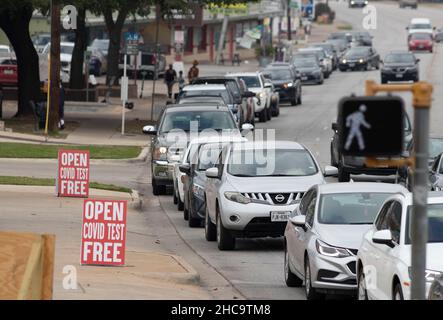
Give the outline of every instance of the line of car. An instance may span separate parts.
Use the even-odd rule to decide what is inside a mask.
[[[271,106],[285,100],[297,105],[303,82],[321,83],[347,59],[357,52],[363,52],[366,56],[361,64],[364,70],[376,68],[383,62],[381,70],[382,82],[395,81],[418,81],[418,59],[408,51],[393,51],[382,61],[372,47],[372,38],[361,32],[332,34],[328,40],[297,51],[289,62],[276,62],[260,71],[251,73],[231,73],[221,77],[209,77],[196,79],[175,97],[177,101],[164,107],[157,126],[145,126],[144,132],[153,135],[151,164],[153,193],[157,195],[172,189],[173,200],[190,228],[203,227],[206,241],[215,241],[219,250],[234,250],[238,238],[284,237],[284,280],[289,287],[304,285],[307,299],[320,299],[332,293],[362,299],[409,299],[411,282],[409,217],[412,200],[410,191],[401,184],[358,182],[326,183],[325,177],[338,175],[340,181],[350,181],[350,174],[362,173],[383,174],[397,173],[399,168],[384,168],[376,172],[368,172],[360,158],[347,159],[338,153],[333,139],[331,145],[331,165],[321,169],[312,152],[302,144],[294,141],[247,140],[248,134],[254,129],[255,117],[264,123],[279,111]],[[443,248],[443,193],[431,192],[429,199],[430,206],[427,283],[428,294],[432,282],[443,275],[443,265],[439,259]],[[437,158],[431,160],[430,189],[439,191],[443,186],[440,177],[443,159],[440,138],[431,138]],[[409,118],[405,114],[405,153],[413,152],[412,130]],[[378,57],[374,63],[369,57],[370,52]],[[313,68],[309,76],[302,67]],[[334,135],[337,136],[337,126],[333,124]],[[409,185],[407,171],[404,185]],[[394,78],[388,77],[391,68]]]

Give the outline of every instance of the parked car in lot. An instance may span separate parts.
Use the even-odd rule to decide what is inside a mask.
[[[147,126],[143,127],[143,132],[154,136],[151,145],[151,165],[153,194],[157,195],[165,193],[167,187],[173,187],[173,174],[174,164],[178,161],[177,156],[181,156],[188,144],[190,138],[191,130],[195,130],[194,134],[210,129],[223,133],[229,133],[241,135],[232,113],[228,107],[224,106],[202,103],[198,104],[176,105],[172,104],[165,107],[157,126]]]
[[[419,81],[419,63],[420,59],[416,58],[415,55],[406,51],[391,51],[382,61],[382,67],[380,71],[381,75],[381,83],[384,84],[389,82],[404,81],[411,81],[415,82]]]
[[[399,8],[404,8],[409,7],[415,9],[417,9],[418,5],[418,0],[399,0]]]
[[[318,163],[309,150],[296,142],[278,141],[257,141],[253,142],[234,143],[223,149],[214,167],[206,170],[207,181],[206,186],[206,238],[210,240],[217,240],[219,250],[231,250],[235,248],[236,238],[262,237],[282,237],[289,216],[298,204],[302,196],[311,186],[324,183],[324,175]],[[336,168],[326,167],[325,175],[335,174]]]
[[[262,70],[268,79],[273,83],[275,90],[279,96],[279,101],[289,101],[293,107],[294,106],[302,103],[302,87],[300,77],[297,73],[295,69],[293,69],[289,63],[287,64],[283,64],[271,65]]]
[[[364,46],[360,47],[354,47],[349,49],[339,62],[339,71],[356,70],[371,70],[372,68],[379,69],[380,57],[376,50],[371,47]]]
[[[376,168],[370,168],[365,166],[365,158],[363,157],[346,156],[342,155],[339,149],[339,136],[337,123],[332,123],[332,129],[334,133],[331,142],[330,150],[331,154],[331,165],[338,168],[338,180],[341,182],[348,182],[350,179],[350,174],[386,175],[398,175],[399,168],[395,166],[391,166]],[[412,129],[409,117],[405,112],[404,125],[404,135],[405,151],[412,138]]]
[[[6,56],[0,56],[0,86],[17,86],[18,82],[17,60],[14,58]]]
[[[368,1],[366,0],[348,0],[348,7],[351,8],[357,7],[360,8],[365,7],[368,3]]]
[[[433,51],[433,38],[432,34],[426,33],[420,33],[416,32],[409,35],[408,40],[408,45],[409,51],[429,51],[431,54]]]
[[[305,291],[307,299],[316,299],[321,298],[326,294],[343,294],[356,296],[357,290],[356,267],[356,256],[364,233],[370,229],[381,206],[388,197],[399,192],[408,192],[405,188],[399,185],[380,183],[332,183],[314,186],[305,193],[294,215],[290,218],[285,231],[285,280],[288,287],[301,286],[305,282]]]
[[[259,119],[260,122],[265,122],[271,120],[272,116],[271,103],[272,87],[272,83],[267,82],[265,78],[261,72],[248,72],[244,73],[230,73],[225,76],[232,77],[236,77],[244,81],[249,91],[251,91],[257,95],[254,98],[255,108],[255,114]]]
[[[304,58],[302,59],[294,59],[293,63],[297,70],[300,74],[300,78],[303,83],[308,83],[323,84],[324,78],[322,70],[315,59],[309,58]]]
[[[174,171],[174,195],[177,199],[178,210],[184,210],[184,220],[188,221],[189,227],[199,227],[205,216],[205,201],[204,194],[206,186],[206,179],[205,170],[213,166],[223,146],[230,142],[236,142],[247,141],[246,138],[240,137],[236,135],[230,136],[218,136],[207,136],[195,139],[191,141],[185,153],[181,162],[176,164]]]
[[[60,54],[61,70],[66,73],[70,75],[71,67],[72,55],[74,47],[74,43],[72,42],[61,42],[60,45]],[[45,47],[42,52],[43,57],[44,59],[48,59],[50,52],[50,41]]]
[[[412,194],[408,192],[402,192],[388,198],[383,204],[371,229],[365,234],[358,250],[357,259],[358,299],[363,300],[371,299],[392,300],[411,300],[411,234]],[[428,218],[428,237],[426,267],[426,295],[428,296],[431,285],[435,279],[443,274],[443,227],[443,192],[431,192],[428,196],[427,214]]]
[[[233,77],[226,77],[222,76],[218,77],[212,76],[214,77],[201,77],[194,79],[191,83],[192,85],[213,84],[221,84],[226,86],[232,94],[234,99],[234,105],[233,110],[238,110],[235,112],[240,126],[247,123],[255,124],[255,119],[253,98],[256,94],[248,90],[243,80]]]

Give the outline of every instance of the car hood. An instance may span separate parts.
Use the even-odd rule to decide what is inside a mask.
[[[399,63],[386,63],[385,62],[384,67],[391,68],[412,68],[416,66],[415,64]]]
[[[315,227],[320,239],[324,242],[332,246],[358,250],[361,244],[363,236],[367,231],[371,229],[372,224],[362,225],[331,225],[316,223]]]
[[[246,192],[250,193],[255,192],[270,192],[274,193],[281,192],[304,192],[314,185],[324,183],[324,178],[320,173],[312,176],[292,177],[236,177],[231,175],[227,175],[227,181],[237,192]]]

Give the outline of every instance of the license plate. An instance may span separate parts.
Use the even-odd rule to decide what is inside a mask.
[[[423,49],[425,47],[423,45],[419,45],[419,49]]]
[[[272,211],[270,212],[271,218],[271,222],[284,222],[288,221],[290,213],[290,211]]]
[[[350,67],[354,67],[355,65],[355,63],[353,63],[349,64]]]
[[[6,74],[10,75],[14,73],[13,70],[4,70],[4,74]]]
[[[403,74],[396,74],[396,78],[403,78]]]
[[[308,80],[308,77],[305,76],[300,78],[302,79],[300,80],[304,81]]]

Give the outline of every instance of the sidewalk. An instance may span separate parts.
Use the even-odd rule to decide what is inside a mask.
[[[158,246],[155,234],[147,234],[142,215],[139,211],[132,209],[133,205],[128,206],[126,252],[126,267],[109,267],[83,266],[79,265],[80,257],[81,223],[83,199],[67,198],[58,198],[54,196],[54,187],[0,186],[0,202],[2,206],[0,217],[1,231],[17,231],[56,234],[56,247],[54,273],[54,299],[210,299],[209,294],[199,287],[199,276],[192,266],[181,258],[158,250]],[[134,199],[128,194],[96,190],[91,190],[91,198],[126,200],[131,204],[139,199]],[[77,289],[65,289],[62,284],[67,281],[67,274],[73,275],[72,270],[77,271]]]

